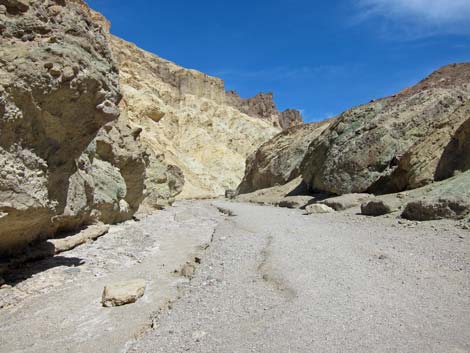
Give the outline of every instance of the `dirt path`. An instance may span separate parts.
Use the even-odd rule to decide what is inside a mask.
[[[218,206],[231,210],[235,215],[217,227],[214,240],[192,282],[187,284],[183,298],[160,316],[155,330],[132,344],[128,352],[396,352],[470,352],[470,233],[443,222],[402,225],[395,219],[372,219],[350,214],[303,216],[300,211],[233,203],[217,202]]]
[[[110,353],[195,352],[378,352],[461,353],[470,351],[470,233],[448,222],[404,223],[392,218],[368,218],[349,213],[304,216],[301,211],[220,201],[179,202],[175,207],[137,222],[112,227],[110,234],[57,257],[32,264],[7,278],[15,287],[0,290],[0,353],[84,352]],[[104,308],[99,304],[103,285],[111,282],[144,277],[148,283],[145,296],[135,304],[117,308]],[[203,259],[191,281],[174,272],[197,256]]]
[[[180,285],[189,280],[174,272],[181,269],[188,261],[193,262],[196,256],[201,256],[210,242],[216,226],[223,220],[223,216],[207,202],[195,203],[180,203],[175,207],[146,218],[140,222],[130,222],[112,227],[110,233],[97,240],[56,257],[33,263],[9,275],[8,281],[15,286],[0,290],[0,353],[41,353],[46,352],[115,353],[125,350],[127,342],[149,330],[157,313],[171,301],[177,299]],[[114,308],[103,308],[100,302],[104,284],[141,278],[147,281],[146,295],[135,304]]]

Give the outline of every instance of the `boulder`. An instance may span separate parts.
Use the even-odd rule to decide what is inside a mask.
[[[394,203],[390,201],[387,201],[379,199],[376,200],[374,199],[361,204],[361,214],[369,216],[380,216],[384,215],[389,214],[399,209],[398,203]]]
[[[293,127],[282,132],[263,144],[256,152],[249,156],[246,162],[245,175],[237,190],[237,194],[251,193],[257,190],[273,187],[277,185],[283,185],[296,178],[300,175],[300,166],[310,143],[324,131],[332,121],[328,120],[323,122],[307,124]]]
[[[121,306],[134,303],[144,295],[146,287],[146,281],[142,279],[137,279],[135,280],[127,281],[123,282],[115,283],[105,286],[102,296],[102,305],[105,307],[114,307]]]
[[[392,193],[424,186],[452,175],[457,168],[463,171],[468,167],[468,158],[455,158],[459,156],[468,156],[469,143],[464,141],[467,135],[470,110],[470,63],[452,64],[441,68],[419,83],[390,97],[379,99],[344,112],[322,135],[312,141],[301,167],[304,180],[312,190],[341,194],[370,192],[375,194]]]
[[[139,208],[145,197],[145,191],[146,169],[149,164],[149,157],[134,130],[127,125],[125,116],[121,116],[118,120],[105,126],[99,133],[85,153],[90,159],[91,168],[90,172],[93,182],[93,217],[104,223],[116,223],[131,219]]]
[[[373,195],[367,194],[348,194],[326,199],[319,202],[337,211],[342,211],[359,206],[365,201],[374,197]]]
[[[336,211],[332,208],[326,205],[322,204],[309,204],[311,205],[307,205],[305,209],[306,210],[306,214],[310,215],[313,214],[319,214],[332,213]]]
[[[409,220],[418,221],[425,221],[445,219],[461,219],[470,214],[470,199],[454,198],[438,198],[436,199],[429,199],[411,202],[407,204],[402,214],[402,217]]]
[[[454,177],[419,188],[408,192],[405,199],[399,201],[406,202],[407,206],[403,212],[403,217],[415,220],[421,219],[424,220],[448,218],[461,218],[465,216],[467,207],[470,203],[470,170],[462,173],[457,173]]]

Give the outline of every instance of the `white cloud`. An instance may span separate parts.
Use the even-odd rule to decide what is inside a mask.
[[[400,25],[408,34],[423,35],[431,35],[439,33],[470,33],[470,0],[356,0],[360,10],[360,19],[363,20],[378,16],[385,18],[396,25]]]

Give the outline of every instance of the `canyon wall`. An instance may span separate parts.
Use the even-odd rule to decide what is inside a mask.
[[[450,65],[439,69],[413,87],[408,88],[393,96],[381,99],[346,111],[318,138],[312,141],[302,167],[302,173],[305,181],[314,190],[339,194],[363,192],[388,193],[418,188],[453,174],[455,170],[468,168],[468,162],[462,161],[461,165],[456,161],[449,163],[448,159],[456,159],[448,152],[455,147],[462,156],[470,153],[466,139],[465,127],[470,117],[470,63]],[[442,165],[448,166],[444,171]]]
[[[470,143],[470,63],[447,65],[414,86],[406,89],[395,95],[381,99],[350,109],[337,117],[320,125],[308,125],[287,130],[264,144],[248,158],[245,176],[238,188],[238,194],[285,184],[301,174],[305,184],[311,192],[333,194],[364,193],[384,194],[419,188],[437,181],[444,180],[469,169]]]
[[[245,158],[259,146],[284,128],[301,123],[300,113],[292,110],[281,113],[276,110],[271,94],[260,95],[252,99],[245,100],[225,90],[223,81],[194,70],[185,69],[109,35],[110,23],[80,0],[0,0],[0,255],[11,254],[33,241],[47,238],[97,222],[114,223],[130,219],[137,211],[148,212],[171,205],[179,194],[184,198],[214,197],[236,187],[243,176]]]
[[[280,114],[276,109],[271,94],[260,95],[250,100],[243,100],[233,92],[226,92],[223,81],[194,70],[186,69],[145,51],[126,41],[113,36],[112,41],[113,52],[120,66],[120,79],[123,96],[121,107],[127,114],[131,125],[142,129],[141,137],[144,144],[164,160],[178,168],[184,176],[184,184],[180,198],[204,198],[220,196],[228,189],[235,189],[242,179],[244,172],[246,158],[263,143],[281,131],[282,127],[292,126],[301,123],[300,113],[290,110]]]
[[[42,1],[0,0],[0,247],[0,255],[14,252],[31,241],[53,236],[59,232],[72,230],[97,221],[114,222],[129,219],[137,210],[143,198],[144,181],[147,156],[144,149],[137,143],[138,135],[119,116],[120,93],[118,71],[108,43],[108,24],[100,15],[93,12],[82,1]]]

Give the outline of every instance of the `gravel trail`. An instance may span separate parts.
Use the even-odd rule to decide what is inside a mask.
[[[346,213],[329,215],[304,216],[301,211],[219,201],[213,204],[235,213],[217,226],[211,246],[203,256],[203,260],[191,282],[182,285],[183,296],[157,318],[155,328],[129,346],[128,353],[175,352],[409,352],[457,353],[470,352],[470,233],[444,221],[416,225],[398,223],[396,219],[373,219]]]

